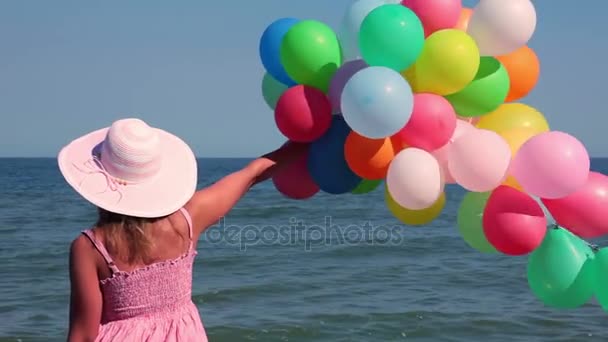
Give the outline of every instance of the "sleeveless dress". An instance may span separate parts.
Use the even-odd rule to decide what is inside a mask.
[[[111,277],[99,281],[103,297],[103,310],[99,333],[96,342],[136,342],[140,341],[153,342],[207,342],[207,337],[198,310],[192,300],[192,274],[194,259],[197,253],[193,248],[192,235],[192,221],[188,212],[183,208],[179,209],[188,222],[190,243],[188,251],[178,258],[159,262],[128,272],[120,271],[115,264],[102,243],[95,238],[91,230],[83,231],[105,260],[112,273]]]

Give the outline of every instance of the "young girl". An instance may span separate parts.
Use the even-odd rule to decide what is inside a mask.
[[[288,143],[279,149],[252,162],[244,168],[225,177],[208,188],[196,192],[197,176],[197,162],[191,149],[179,138],[165,131],[151,127],[139,119],[123,119],[115,122],[109,127],[87,134],[64,147],[58,157],[59,168],[67,182],[83,197],[98,208],[99,217],[95,225],[73,241],[70,252],[70,272],[71,286],[69,342],[108,341],[134,342],[139,341],[208,341],[197,309],[191,299],[192,272],[197,243],[202,232],[223,217],[254,184],[270,178],[275,171],[305,153],[307,145]]]

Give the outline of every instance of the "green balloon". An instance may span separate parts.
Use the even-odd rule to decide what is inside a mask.
[[[382,180],[367,180],[363,179],[359,184],[352,192],[354,194],[366,194],[371,192],[375,190],[382,182]]]
[[[323,23],[313,20],[305,20],[297,23],[290,28],[283,38],[280,50],[280,56],[281,62],[289,77],[293,79],[297,83],[314,87],[324,92],[328,91],[330,80],[342,63],[342,52],[338,38],[332,29]]]
[[[489,192],[480,193],[474,192],[469,192],[464,197],[459,207],[457,215],[457,226],[460,234],[466,243],[472,248],[484,253],[497,253],[497,250],[488,241],[483,230],[483,221],[482,221],[484,209],[491,193]]]
[[[594,289],[593,251],[584,241],[562,228],[549,229],[542,243],[529,257],[527,271],[528,281],[530,288],[536,297],[546,305],[557,308],[568,309],[580,307],[589,301],[593,295]]]
[[[262,82],[262,94],[265,101],[270,108],[274,110],[278,101],[281,96],[289,87],[281,83],[275,79],[269,74],[265,72]]]
[[[413,65],[422,51],[425,39],[423,26],[417,15],[408,8],[400,4],[386,4],[376,8],[367,15],[360,26],[359,37],[359,48],[363,59],[369,66],[382,66],[401,72]]]
[[[478,71],[473,81],[463,89],[456,93],[444,96],[452,105],[459,116],[468,117],[475,117],[490,113],[498,108],[505,100],[508,94],[510,87],[510,79],[506,69],[499,60],[493,57],[481,57]]]
[[[601,248],[596,254],[593,262],[594,276],[594,293],[596,298],[602,309],[608,312],[608,248]]]

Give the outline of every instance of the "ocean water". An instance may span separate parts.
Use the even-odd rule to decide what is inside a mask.
[[[526,278],[526,258],[482,254],[468,247],[459,236],[455,224],[458,204],[465,192],[455,186],[447,191],[448,202],[443,214],[429,226],[415,228],[399,225],[384,206],[382,187],[370,194],[333,196],[321,194],[308,201],[295,201],[283,198],[269,181],[254,188],[228,216],[223,223],[209,230],[199,245],[199,255],[195,268],[193,296],[212,342],[229,341],[578,341],[608,341],[608,315],[595,303],[567,311],[544,307],[530,292]],[[64,341],[67,327],[69,289],[67,264],[69,243],[95,220],[95,210],[75,194],[61,178],[54,159],[0,159],[0,341]],[[200,186],[208,184],[246,164],[243,159],[200,159]],[[593,160],[593,169],[608,174],[608,160]]]

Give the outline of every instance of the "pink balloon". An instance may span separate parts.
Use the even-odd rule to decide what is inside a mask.
[[[412,10],[420,19],[424,27],[426,37],[436,31],[444,29],[450,29],[457,25],[462,9],[462,0],[404,0],[400,3]]]
[[[494,190],[487,201],[482,218],[484,234],[489,242],[499,251],[508,255],[525,255],[535,250],[542,242],[546,234],[547,220],[541,207],[532,197],[511,187],[502,185]]]
[[[576,191],[565,197],[557,199],[542,199],[543,203],[549,211],[557,223],[580,237],[589,239],[601,237],[608,234],[608,221],[607,217],[608,209],[608,176],[597,172],[590,172],[586,183]]]
[[[511,173],[526,192],[544,199],[555,199],[567,196],[582,187],[588,179],[590,168],[590,158],[584,145],[574,137],[566,133],[554,131],[539,134],[526,141],[519,150],[513,161]]]
[[[406,148],[397,154],[391,163],[389,167],[386,179],[387,188],[392,198],[400,205],[405,208],[412,210],[421,210],[432,206],[440,196],[444,189],[444,184],[442,178],[440,167],[437,161],[430,153],[418,148]]]
[[[452,176],[456,182],[466,189],[473,192],[486,192],[495,189],[504,181],[511,162],[511,151],[507,142],[495,132],[482,129],[475,129],[467,132],[453,142],[448,153],[448,168]]]
[[[458,138],[470,130],[477,129],[469,123],[465,121],[461,120],[456,120],[456,126],[454,131],[450,139],[446,144],[432,152],[435,157],[439,163],[441,167],[443,173],[445,184],[454,184],[456,183],[454,179],[449,171],[448,166],[448,155],[451,144]]]
[[[443,97],[438,95],[426,93],[414,94],[414,105],[412,114],[410,119],[403,129],[394,136],[400,139],[408,146],[422,149],[428,151],[432,151],[439,148],[447,143],[452,136],[456,128],[457,120],[455,112],[451,104]]]
[[[307,167],[307,161],[308,155],[306,152],[304,155],[295,161],[281,169],[273,176],[272,180],[275,188],[285,196],[292,199],[306,199],[311,197],[320,191],[320,189],[311,176]]]

